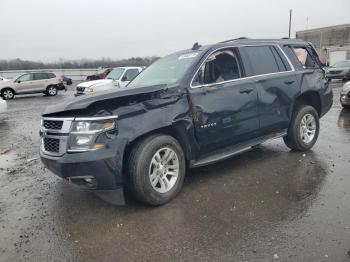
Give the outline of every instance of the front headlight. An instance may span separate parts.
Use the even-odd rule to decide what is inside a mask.
[[[110,131],[116,129],[116,117],[114,116],[112,117],[90,118],[76,118],[72,123],[71,129],[69,137],[68,152],[80,152],[99,149],[104,147],[104,144],[96,142],[98,136],[105,132]]]

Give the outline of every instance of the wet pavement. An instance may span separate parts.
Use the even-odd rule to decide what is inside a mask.
[[[38,157],[40,113],[47,105],[63,100],[73,92],[61,93],[56,97],[28,96],[9,101],[9,119],[0,125],[0,261],[293,261],[349,261],[350,239],[350,112],[341,108],[339,101],[340,84],[334,84],[334,105],[327,115],[321,119],[321,132],[317,143],[311,151],[304,153],[291,152],[280,139],[269,142],[247,153],[210,166],[189,170],[182,191],[176,199],[164,206],[153,208],[132,202],[122,207],[113,206],[101,200],[93,194],[81,191],[50,173],[41,163]]]

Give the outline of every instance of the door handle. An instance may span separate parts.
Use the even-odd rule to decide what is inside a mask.
[[[254,89],[252,88],[244,88],[246,89],[242,89],[238,92],[242,93],[246,93],[247,94],[251,93]]]
[[[288,85],[295,83],[294,82],[296,81],[294,80],[287,80],[283,82]]]

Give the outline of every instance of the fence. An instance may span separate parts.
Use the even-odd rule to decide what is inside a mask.
[[[15,78],[25,73],[34,72],[52,72],[58,75],[63,75],[72,79],[73,80],[77,81],[81,81],[85,80],[88,75],[94,74],[98,72],[98,69],[42,69],[38,70],[18,70],[4,71],[0,71],[0,76],[2,76],[6,78],[11,78],[9,79]]]

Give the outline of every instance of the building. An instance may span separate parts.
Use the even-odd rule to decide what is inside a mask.
[[[346,24],[344,25],[340,25],[321,28],[307,30],[301,31],[296,32],[296,38],[306,40],[304,41],[310,42],[314,45],[319,55],[322,62],[328,65],[331,65],[338,61],[345,60],[350,60],[350,24]]]

